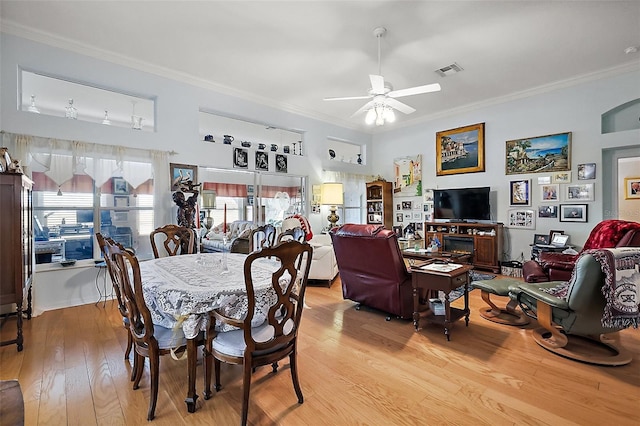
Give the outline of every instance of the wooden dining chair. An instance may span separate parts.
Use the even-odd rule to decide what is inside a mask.
[[[193,229],[173,224],[168,224],[155,229],[150,234],[151,244],[155,258],[179,255],[182,254],[191,254],[196,253],[196,235]],[[161,246],[164,250],[159,250],[157,246]]]
[[[303,396],[299,382],[297,368],[297,340],[304,303],[304,297],[307,284],[313,249],[310,245],[296,241],[285,241],[273,247],[267,247],[249,254],[244,263],[244,273],[247,298],[247,315],[242,319],[231,318],[225,314],[223,308],[212,311],[210,324],[211,328],[225,323],[240,329],[218,333],[213,339],[208,336],[205,365],[209,362],[212,354],[215,364],[215,387],[218,392],[221,388],[220,379],[220,362],[243,365],[243,381],[242,426],[247,424],[250,389],[252,373],[256,367],[274,364],[288,356],[293,384],[299,403],[303,403]],[[252,327],[256,303],[254,276],[255,268],[264,268],[264,261],[274,265],[274,271],[269,278],[275,297],[274,303],[269,306],[266,320],[260,326]]]
[[[274,226],[270,224],[266,224],[258,227],[252,230],[250,235],[251,247],[251,252],[258,250],[268,247],[274,246],[276,238],[276,230]]]
[[[280,233],[277,238],[277,244],[283,241],[294,240],[300,242],[304,242],[306,238],[306,234],[304,230],[300,227],[296,227],[294,228],[288,229]]]
[[[112,258],[106,254],[105,249],[108,237],[106,238],[100,233],[96,233],[96,238],[106,265],[108,272],[110,276],[114,293],[115,293],[119,311],[122,316],[123,326],[127,333],[127,346],[125,350],[124,358],[128,360],[131,352],[133,339],[129,329],[129,319],[127,313],[127,309],[119,288],[116,284],[116,280],[114,276],[115,273]],[[132,369],[131,380],[134,380],[136,371],[135,358],[134,356],[134,364]]]
[[[154,420],[157,401],[159,381],[159,364],[160,356],[172,353],[182,353],[186,348],[186,339],[181,327],[173,329],[153,324],[150,312],[143,297],[142,283],[139,262],[135,255],[125,249],[117,242],[107,239],[105,246],[106,257],[111,257],[115,283],[119,289],[126,306],[126,310],[133,342],[136,374],[133,385],[134,390],[139,388],[139,384],[144,370],[144,359],[149,358],[150,384],[150,401],[146,420]],[[205,343],[202,333],[197,338],[197,344],[201,345]],[[205,371],[205,377],[210,377],[211,370]]]

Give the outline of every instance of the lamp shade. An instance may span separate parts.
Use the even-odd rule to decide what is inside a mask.
[[[321,190],[321,198],[322,204],[327,205],[341,205],[344,203],[343,192],[343,183],[323,183]]]
[[[205,190],[201,192],[202,196],[202,208],[205,209],[213,209],[215,208],[216,196],[216,192],[211,190]]]

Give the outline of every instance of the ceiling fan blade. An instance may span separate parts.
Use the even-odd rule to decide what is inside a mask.
[[[368,99],[372,97],[373,96],[367,95],[363,95],[365,96],[361,96],[341,97],[332,97],[322,99],[325,101],[330,101],[349,100],[357,100]]]
[[[368,102],[355,112],[351,117],[354,117],[359,114],[369,109],[374,106],[374,102],[373,100]]]
[[[372,93],[377,94],[384,94],[385,90],[384,80],[383,76],[377,75],[369,75],[371,84]]]
[[[388,96],[394,98],[413,95],[439,91],[441,90],[441,86],[437,83],[433,83],[435,84],[431,84],[404,89],[399,90],[395,90],[388,93]]]
[[[416,111],[415,109],[403,103],[392,98],[387,98],[385,102],[385,104],[405,114],[410,114]]]

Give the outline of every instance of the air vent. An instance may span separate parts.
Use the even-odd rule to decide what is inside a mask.
[[[446,66],[435,71],[436,73],[442,77],[444,77],[452,75],[463,70],[463,68],[459,65],[457,63],[453,63],[453,64]]]

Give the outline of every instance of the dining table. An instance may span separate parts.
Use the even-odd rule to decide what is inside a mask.
[[[164,257],[141,262],[140,267],[143,295],[151,314],[153,323],[171,329],[181,328],[187,341],[188,377],[188,388],[186,400],[188,412],[195,412],[197,399],[196,384],[197,337],[200,332],[207,330],[209,322],[209,312],[219,308],[226,315],[239,319],[246,315],[248,303],[247,299],[244,272],[244,264],[247,254],[218,252]],[[279,261],[272,259],[259,259],[252,264],[252,274],[256,300],[256,306],[252,324],[256,326],[265,322],[269,307],[278,299],[271,285],[272,274],[280,265]],[[232,330],[232,326],[225,326],[215,330],[221,332]],[[210,389],[205,389],[205,400],[211,396]]]

